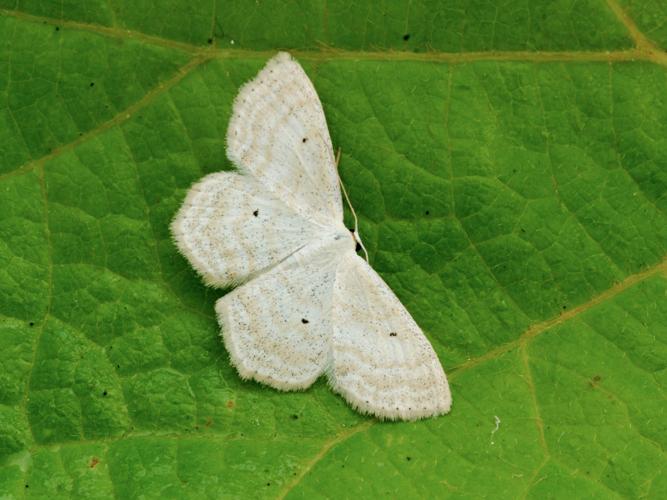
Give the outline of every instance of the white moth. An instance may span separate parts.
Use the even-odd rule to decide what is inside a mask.
[[[344,227],[341,194],[332,145],[320,100],[305,72],[286,52],[273,57],[253,80],[242,87],[234,103],[227,135],[227,154],[240,173],[222,172],[208,175],[192,187],[170,228],[178,247],[209,286],[241,285],[217,301],[216,309],[225,345],[241,378],[256,380],[283,391],[305,389],[324,373],[331,386],[356,409],[382,418],[411,420],[447,413],[452,403],[446,376],[432,347],[414,320],[378,274],[354,251],[360,236]]]

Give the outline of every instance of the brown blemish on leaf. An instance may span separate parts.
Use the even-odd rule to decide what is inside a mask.
[[[601,382],[602,378],[600,375],[595,375],[589,380],[589,384],[592,388],[596,388],[599,384]]]
[[[99,458],[94,456],[95,457],[92,457],[89,467],[91,468],[95,468],[98,463],[100,462]]]

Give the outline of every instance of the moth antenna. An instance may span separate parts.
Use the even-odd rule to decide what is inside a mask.
[[[350,209],[353,216],[354,222],[354,231],[357,236],[355,239],[360,245],[364,253],[366,262],[369,262],[369,258],[368,253],[359,235],[358,228],[358,219],[355,211],[352,205],[344,185],[340,176],[338,173],[338,167],[341,153],[341,149],[338,148],[335,161],[339,184],[344,195],[347,204]]]

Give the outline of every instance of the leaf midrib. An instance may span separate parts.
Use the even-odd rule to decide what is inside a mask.
[[[607,0],[610,8],[625,27],[635,45],[632,49],[609,51],[489,51],[451,52],[426,51],[420,52],[391,50],[383,51],[354,51],[323,46],[318,50],[289,50],[297,59],[321,61],[330,59],[341,60],[413,61],[424,62],[448,62],[453,63],[483,61],[566,62],[570,61],[585,62],[614,62],[643,60],[667,67],[667,53],[648,40],[629,17],[614,0]],[[212,45],[207,47],[173,40],[132,30],[104,26],[96,24],[65,20],[25,13],[20,11],[0,8],[0,15],[11,17],[37,23],[42,23],[95,33],[106,36],[125,40],[130,39],[144,42],[153,45],[177,50],[199,56],[206,54],[208,58],[216,57],[225,59],[254,57],[265,58],[275,55],[275,50],[255,50],[231,48],[217,48],[214,39]]]

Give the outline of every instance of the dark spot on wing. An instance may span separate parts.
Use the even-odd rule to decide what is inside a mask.
[[[305,137],[302,139],[302,143],[306,143],[307,142],[307,138]]]
[[[253,211],[253,214],[256,218],[258,215],[258,210],[254,210],[256,211]]]
[[[359,242],[356,242],[355,252],[359,252],[362,248]]]
[[[304,318],[302,318],[301,321],[304,324],[308,324],[309,322],[310,321]]]
[[[389,336],[392,337],[396,337],[397,335],[397,333],[395,332],[390,332]]]

